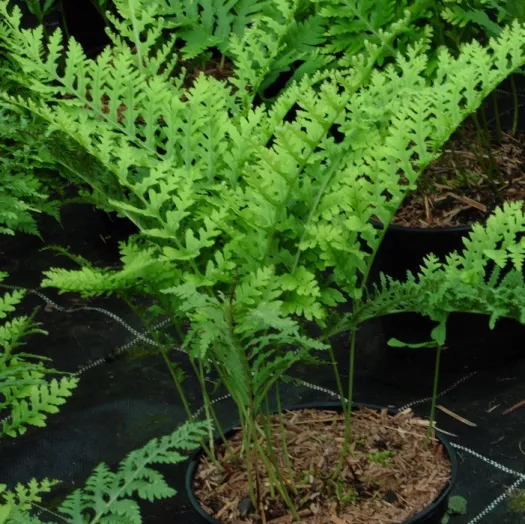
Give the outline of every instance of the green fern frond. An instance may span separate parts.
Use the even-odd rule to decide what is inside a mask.
[[[57,413],[60,406],[64,404],[67,398],[72,395],[72,391],[78,384],[78,379],[65,377],[59,380],[54,379],[45,384],[31,386],[28,391],[24,390],[19,390],[18,399],[12,399],[10,408],[9,419],[2,421],[1,433],[13,437],[24,433],[29,425],[40,427],[44,427],[48,415]]]
[[[160,473],[149,466],[156,464],[175,464],[187,459],[182,452],[190,451],[198,447],[208,427],[208,423],[186,423],[170,435],[152,440],[141,449],[132,452],[124,459],[115,473],[110,470],[108,466],[100,463],[86,482],[85,487],[72,493],[59,508],[60,512],[75,522],[90,522],[88,523],[123,521],[140,524],[141,520],[138,503],[130,497],[135,496],[141,499],[150,501],[175,495],[175,490],[169,487]]]
[[[135,62],[138,70],[148,78],[157,75],[167,78],[173,73],[178,57],[174,51],[175,35],[165,39],[165,27],[162,20],[158,18],[159,10],[157,2],[147,2],[143,0],[115,0],[114,3],[118,16],[114,15],[110,12],[107,13],[107,18],[113,28],[107,32],[117,48],[131,47],[135,58]]]
[[[347,0],[315,0],[318,5],[319,15],[325,19],[326,33],[326,43],[323,48],[323,52],[329,56],[338,58],[343,66],[349,66],[353,58],[359,54],[365,52],[370,45],[376,45],[382,48],[377,60],[381,66],[386,57],[393,58],[399,51],[405,52],[408,47],[418,41],[427,41],[431,35],[431,29],[423,24],[417,24],[417,21],[428,19],[429,5],[425,0],[406,1],[384,0],[361,0],[354,2]]]
[[[57,481],[46,479],[40,480],[32,479],[28,484],[17,484],[13,490],[0,491],[0,498],[6,503],[22,511],[27,511],[32,509],[32,503],[42,503],[42,495],[50,492],[53,486],[57,484]]]
[[[41,426],[45,425],[48,414],[55,414],[77,384],[77,379],[65,377],[59,380],[54,379],[50,381],[46,381],[46,375],[56,372],[52,369],[46,368],[44,364],[45,358],[13,351],[21,345],[24,338],[32,334],[46,334],[32,318],[24,316],[5,318],[15,311],[15,307],[19,304],[24,294],[20,289],[0,297],[0,317],[6,319],[0,326],[0,419],[0,437],[6,435],[12,437],[25,432],[28,425]],[[6,274],[0,273],[0,282]]]
[[[270,4],[267,0],[199,0],[192,2],[184,2],[180,0],[160,0],[156,5],[157,15],[164,18],[164,23],[167,28],[177,29],[177,34],[185,43],[181,50],[182,56],[186,59],[194,59],[210,48],[215,48],[224,54],[227,49],[230,35],[242,36],[247,26],[257,19]]]
[[[7,317],[7,315],[15,311],[16,307],[21,301],[25,294],[24,290],[17,289],[9,293],[5,293],[0,299],[0,319],[3,319]]]
[[[525,319],[525,283],[523,275],[523,265],[525,258],[525,214],[521,203],[507,203],[492,215],[484,225],[477,224],[465,240],[463,250],[449,254],[443,262],[432,255],[427,258],[416,276],[409,273],[405,282],[399,282],[383,275],[373,297],[356,315],[361,321],[367,318],[405,311],[416,312],[437,320],[453,312],[472,312],[489,316],[489,325],[493,327],[498,319],[503,317],[512,318],[523,323]]]
[[[43,212],[58,218],[58,202],[46,202],[51,189],[45,180],[45,171],[43,163],[38,157],[38,150],[37,137],[42,130],[34,118],[32,121],[22,115],[8,110],[0,110],[0,233],[12,235],[17,231],[38,235],[38,230],[35,216]]]
[[[498,23],[509,16],[506,10],[506,6],[499,2],[484,0],[445,0],[445,4],[454,4],[449,7],[443,7],[440,13],[441,17],[447,22],[454,26],[462,28],[473,25],[481,29],[491,37],[498,36],[502,30],[502,26]],[[495,23],[494,19],[498,20]]]
[[[0,325],[0,348],[3,350],[4,354],[11,354],[13,350],[21,345],[21,340],[25,337],[34,334],[47,334],[46,332],[38,328],[31,317],[20,316],[4,322],[4,324]]]

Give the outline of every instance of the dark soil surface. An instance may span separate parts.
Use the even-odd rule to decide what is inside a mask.
[[[420,188],[408,197],[394,219],[393,224],[413,228],[451,228],[471,225],[477,222],[482,222],[504,201],[525,200],[525,134],[521,133],[515,137],[508,133],[503,133],[499,141],[492,132],[490,148],[485,145],[471,126],[465,126],[462,139],[456,135],[443,148],[442,156],[428,166],[420,180]]]
[[[79,387],[58,415],[50,416],[47,428],[32,429],[18,439],[0,441],[0,483],[26,482],[33,478],[51,477],[63,481],[55,489],[49,502],[52,507],[73,488],[81,486],[92,469],[102,461],[114,467],[128,453],[154,437],[169,433],[186,418],[162,358],[145,343],[137,343],[131,351],[82,373]],[[438,427],[454,435],[450,440],[512,470],[525,473],[525,406],[510,409],[525,399],[525,353],[506,351],[505,338],[486,346],[479,346],[477,358],[474,343],[463,356],[461,346],[445,355],[439,390],[445,391],[460,380],[464,381],[440,398],[440,406],[467,420],[468,424],[440,410],[437,419]],[[74,263],[49,251],[40,251],[43,246],[53,244],[71,247],[72,251],[105,265],[115,265],[118,261],[115,239],[125,239],[132,231],[118,220],[111,222],[88,207],[75,206],[63,210],[63,227],[47,219],[42,225],[43,241],[22,235],[0,238],[0,270],[10,272],[9,284],[33,288],[39,285],[42,271],[54,266],[74,267]],[[364,326],[359,335],[355,400],[372,404],[399,407],[430,395],[433,355],[426,350],[400,351],[386,346],[384,333],[393,328],[381,321]],[[29,295],[24,303],[28,312],[35,306],[42,306],[37,316],[49,333],[47,337],[38,336],[29,340],[26,350],[52,357],[57,368],[72,371],[133,341],[135,337],[125,326],[101,311],[87,310],[68,313],[55,309],[44,310],[45,303],[38,296]],[[451,524],[467,524],[516,481],[515,477],[465,450],[459,452],[459,474],[454,493],[467,499],[467,515],[452,517]],[[184,491],[185,465],[162,468],[168,482],[180,492],[176,497],[153,504],[143,503],[143,522],[151,523],[199,524],[198,519]],[[477,522],[504,524],[525,523],[525,506],[520,498],[504,500]],[[334,398],[323,391],[291,385],[282,387],[281,397],[285,408]],[[112,312],[134,329],[141,329],[140,323],[126,305],[111,297],[79,303],[102,308]],[[298,367],[294,375],[333,391],[334,385],[329,366],[316,368]],[[236,424],[236,415],[230,400],[217,403],[218,415],[226,427]],[[75,295],[58,296],[52,290],[43,290],[46,295],[66,307],[79,306]],[[347,337],[343,334],[334,343],[338,360],[344,363],[348,359]],[[189,379],[186,384],[190,403],[195,410],[201,406],[199,388]],[[420,417],[428,416],[429,401],[412,406]],[[416,326],[410,321],[405,324],[408,336]],[[343,363],[342,374],[346,380],[346,367]],[[53,523],[53,515],[44,516]]]

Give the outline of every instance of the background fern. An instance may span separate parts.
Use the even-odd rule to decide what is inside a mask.
[[[359,323],[375,317],[406,312],[414,312],[428,317],[437,322],[445,321],[451,313],[474,313],[489,316],[489,325],[492,329],[499,318],[507,317],[525,324],[525,283],[523,275],[523,264],[525,257],[525,216],[521,202],[514,202],[497,209],[484,225],[476,224],[471,232],[464,240],[464,249],[459,252],[451,252],[442,262],[432,254],[426,258],[417,274],[408,273],[405,281],[396,281],[382,274],[380,284],[375,287],[375,292],[337,327],[341,329],[352,322]]]
[[[198,447],[207,427],[207,423],[195,423],[183,424],[170,435],[152,440],[143,447],[130,453],[120,464],[115,473],[105,464],[98,465],[87,480],[83,488],[75,490],[59,507],[57,512],[70,522],[91,524],[117,522],[129,524],[138,524],[142,523],[139,504],[132,497],[150,501],[174,496],[177,492],[169,487],[161,474],[150,466],[157,464],[176,464],[186,459],[185,453]],[[44,524],[45,521],[31,516],[32,505],[42,503],[42,495],[49,492],[56,481],[45,480],[40,482],[33,480],[27,485],[18,484],[13,491],[7,490],[5,485],[0,485],[0,524]]]
[[[52,201],[52,193],[51,176],[47,173],[46,166],[38,157],[37,137],[39,133],[39,128],[33,117],[25,117],[19,114],[5,110],[0,110],[0,233],[12,235],[17,231],[33,234],[39,234],[35,216],[40,213],[46,213],[58,219],[59,201]]]
[[[44,426],[48,415],[57,413],[60,407],[71,394],[78,382],[75,378],[64,377],[60,379],[46,379],[47,376],[57,372],[43,365],[46,359],[38,356],[16,351],[23,343],[24,338],[33,334],[45,334],[30,316],[12,316],[23,297],[23,292],[16,290],[0,298],[0,319],[4,320],[0,327],[0,438],[7,436],[14,437],[25,432],[28,426]],[[7,275],[1,273],[0,282]]]

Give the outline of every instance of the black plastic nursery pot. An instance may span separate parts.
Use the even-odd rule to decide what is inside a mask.
[[[93,1],[89,0],[77,0],[74,2],[64,2],[63,5],[65,23],[67,24],[68,33],[76,39],[90,56],[95,56],[105,46],[111,42],[106,32],[106,25],[104,19],[95,6]]]
[[[452,251],[461,249],[463,245],[463,240],[471,230],[470,226],[450,228],[413,228],[404,226],[390,225],[385,235],[374,262],[371,273],[371,282],[376,281],[381,272],[397,279],[404,279],[408,271],[414,272],[418,270],[424,258],[431,253],[435,254],[438,258],[442,258]],[[383,227],[380,223],[374,221],[373,226],[379,229]]]
[[[450,461],[451,465],[451,473],[449,482],[432,504],[401,524],[441,524],[442,519],[446,513],[448,508],[448,502],[451,492],[454,487],[456,480],[458,468],[457,458],[454,449],[445,437],[436,434],[436,437],[443,446]],[[185,485],[189,500],[195,511],[195,524],[200,523],[220,524],[220,521],[213,518],[203,510],[193,490],[193,482],[202,457],[204,452],[200,447],[192,455],[186,472]],[[289,409],[286,411],[294,411],[306,409],[313,409],[332,410],[340,413],[342,409],[340,402],[317,402],[298,406]],[[373,409],[379,411],[385,407],[360,403],[353,403],[353,409],[366,408]],[[226,438],[232,436],[237,430],[231,429],[225,433]],[[392,415],[398,413],[398,410],[392,409],[388,409],[388,413]],[[217,438],[216,442],[220,443],[220,438]]]

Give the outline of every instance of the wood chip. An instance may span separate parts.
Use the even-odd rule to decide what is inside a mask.
[[[484,205],[466,196],[457,195],[457,194],[450,192],[446,194],[452,197],[453,198],[477,209],[484,213],[488,212],[487,211],[487,207]]]
[[[457,414],[445,407],[441,405],[437,405],[437,408],[448,415],[462,423],[471,427],[477,427],[477,424],[476,424]]]
[[[524,406],[525,406],[525,400],[523,400],[515,404],[503,412],[503,415],[507,415],[516,410]]]

